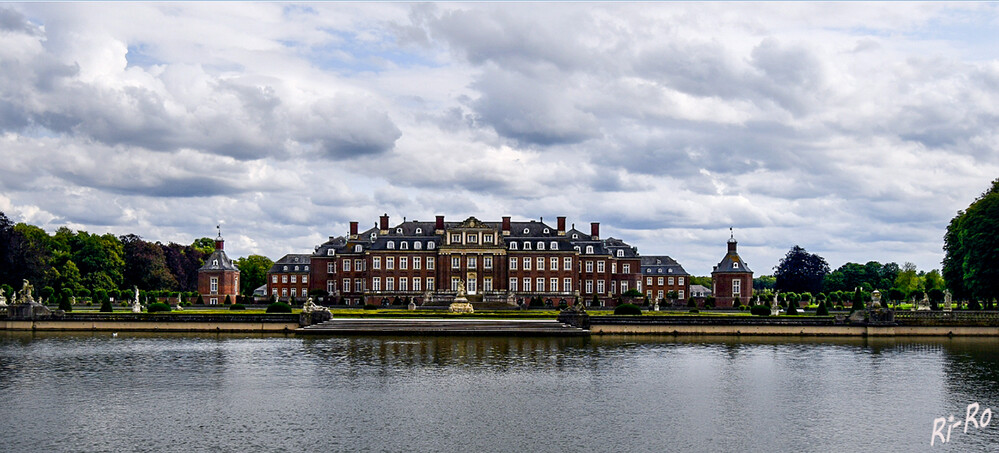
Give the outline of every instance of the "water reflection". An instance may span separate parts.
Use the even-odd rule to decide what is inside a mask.
[[[999,407],[999,357],[996,339],[703,337],[601,336],[586,338],[444,337],[298,337],[281,334],[143,334],[3,332],[0,336],[0,403],[7,420],[31,420],[46,430],[2,430],[0,440],[8,451],[48,450],[117,451],[265,450],[482,451],[543,450],[730,451],[916,451],[928,448],[933,419],[953,413],[961,417],[968,402]],[[993,431],[983,430],[936,449],[952,450],[987,449],[999,441]]]

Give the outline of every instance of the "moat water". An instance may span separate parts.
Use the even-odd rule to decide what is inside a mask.
[[[999,410],[999,339],[828,339],[621,337],[567,338],[392,337],[318,337],[223,335],[105,333],[70,334],[0,332],[0,451],[109,451],[401,451],[533,452],[538,451],[794,451],[995,451],[999,446],[999,419],[984,428],[954,428],[947,443],[930,445],[935,419],[952,415],[961,422],[970,403]]]

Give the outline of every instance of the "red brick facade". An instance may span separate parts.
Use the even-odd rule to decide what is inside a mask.
[[[198,291],[206,304],[223,304],[226,296],[230,296],[230,301],[235,303],[235,299],[239,292],[239,278],[240,272],[224,252],[224,242],[220,236],[216,241],[216,250],[206,259],[204,264],[198,271]]]
[[[733,236],[728,242],[728,252],[712,273],[713,288],[712,292],[716,300],[715,307],[731,307],[737,304],[749,306],[753,291],[752,285],[753,273],[737,253],[737,242]]]

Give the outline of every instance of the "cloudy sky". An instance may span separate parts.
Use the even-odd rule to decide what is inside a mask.
[[[521,220],[566,216],[582,230],[592,221],[602,222],[602,235],[623,238],[645,254],[670,254],[695,275],[707,275],[723,254],[732,225],[743,255],[757,274],[767,274],[795,243],[825,257],[834,269],[847,261],[912,261],[922,269],[939,268],[944,227],[999,175],[999,7],[993,3],[435,3],[111,3],[0,4],[0,209],[12,218],[53,231],[60,226],[184,243],[213,234],[221,221],[230,255],[303,253],[332,235],[344,234],[351,219],[370,227],[382,213],[414,220],[514,217]]]

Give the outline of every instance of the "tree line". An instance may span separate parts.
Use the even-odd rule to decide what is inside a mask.
[[[50,235],[39,227],[23,223],[14,223],[0,211],[0,282],[9,297],[12,288],[20,288],[22,280],[26,279],[42,291],[38,294],[67,294],[79,297],[87,297],[97,291],[108,294],[119,294],[137,287],[142,291],[177,292],[191,293],[197,291],[197,271],[214,250],[215,240],[205,237],[199,238],[187,245],[146,241],[134,234],[118,236],[109,233],[97,234],[62,227]],[[250,295],[255,288],[265,283],[266,273],[273,263],[265,256],[251,255],[234,261],[241,271],[240,294]]]

